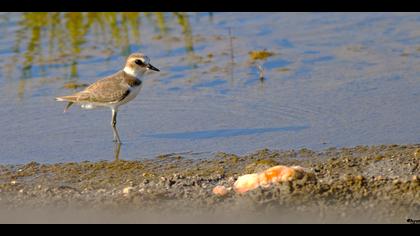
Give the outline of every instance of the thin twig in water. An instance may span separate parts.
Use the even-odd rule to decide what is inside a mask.
[[[233,43],[233,39],[231,31],[231,27],[228,28],[228,29],[230,44],[230,48],[231,66],[230,68],[231,78],[233,81],[233,72],[234,60]]]
[[[259,79],[261,82],[265,79],[264,74],[264,69],[261,64],[257,63],[256,62],[256,66],[259,72]]]

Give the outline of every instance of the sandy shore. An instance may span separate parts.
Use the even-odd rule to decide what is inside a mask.
[[[70,222],[110,222],[114,223],[205,222],[234,223],[238,222],[273,223],[321,223],[325,222],[338,223],[407,223],[408,219],[419,220],[420,216],[420,144],[402,145],[360,146],[352,148],[330,148],[317,153],[307,149],[281,151],[261,150],[249,155],[239,156],[233,154],[221,153],[205,159],[195,160],[175,155],[166,155],[143,161],[112,161],[48,164],[30,163],[22,165],[0,165],[0,222],[49,222],[53,223]],[[273,185],[269,188],[259,188],[243,194],[237,194],[231,191],[224,197],[215,196],[212,192],[213,186],[220,185],[231,187],[239,176],[260,171],[279,164],[284,165],[299,165],[305,168],[308,172],[303,179]]]

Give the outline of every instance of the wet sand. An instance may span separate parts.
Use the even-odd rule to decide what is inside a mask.
[[[142,161],[110,161],[48,164],[30,163],[22,165],[0,165],[0,222],[5,223],[61,223],[65,222],[78,223],[176,223],[184,222],[199,223],[326,223],[407,223],[407,219],[420,220],[420,144],[399,145],[360,146],[349,148],[331,148],[318,152],[306,149],[278,151],[264,149],[248,155],[240,156],[233,154],[221,153],[198,160],[178,155],[164,155]],[[306,169],[307,173],[302,179],[276,184],[268,188],[259,188],[243,194],[237,194],[232,191],[222,197],[213,195],[212,190],[215,185],[230,187],[239,176],[260,171],[279,164],[284,165],[300,165]]]

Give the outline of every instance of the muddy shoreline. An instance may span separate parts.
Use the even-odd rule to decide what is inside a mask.
[[[278,151],[264,149],[248,155],[240,156],[233,154],[221,153],[198,160],[176,155],[164,155],[151,159],[139,161],[110,161],[50,164],[29,163],[22,165],[0,165],[0,222],[111,222],[116,223],[205,222],[234,223],[238,222],[273,223],[406,223],[408,219],[420,220],[420,144],[399,145],[360,146],[349,148],[331,148],[318,152],[306,149]],[[299,165],[305,168],[308,172],[303,179],[276,184],[266,189],[260,188],[241,195],[231,191],[225,197],[215,196],[212,192],[213,187],[220,185],[231,187],[238,176],[256,172],[279,164],[284,165]]]

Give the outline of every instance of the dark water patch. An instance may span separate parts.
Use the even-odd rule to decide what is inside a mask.
[[[177,74],[170,76],[160,80],[160,82],[162,82],[164,84],[168,84],[175,80],[177,80],[185,78],[185,75],[183,74]]]
[[[173,92],[177,92],[181,90],[183,90],[179,87],[170,87],[172,88],[168,88],[167,91]]]
[[[287,78],[293,79],[297,79],[308,78],[311,74],[314,68],[306,66],[302,66],[298,68],[292,76],[291,76]]]
[[[309,50],[305,51],[302,53],[312,55],[316,54],[320,54],[320,51],[312,50]]]
[[[78,61],[79,63],[80,64],[85,65],[94,64],[103,63],[109,60],[108,58],[104,57],[97,56],[93,56],[91,57],[85,58]]]
[[[51,88],[47,88],[43,87],[45,88],[41,88],[35,91],[31,94],[31,97],[45,97],[46,95],[50,95],[50,97],[53,92],[53,89]]]
[[[411,36],[397,40],[400,43],[404,45],[419,45],[420,43],[420,38],[416,36]]]
[[[46,77],[50,75],[51,71],[47,70],[47,66],[43,65],[32,65],[28,66],[18,66],[18,67],[20,70],[21,74],[20,79],[28,79],[37,78]]]
[[[389,77],[385,80],[390,81],[398,81],[404,78],[400,75],[396,75],[394,76]]]
[[[351,81],[347,83],[338,90],[341,91],[346,91],[355,94],[362,94],[378,90],[378,87],[373,83],[369,81],[365,81],[361,80],[363,81]]]
[[[254,78],[246,80],[244,84],[247,85],[247,86],[256,84],[258,81],[258,79]]]
[[[15,51],[11,48],[8,48],[0,50],[0,55],[5,54],[13,54],[14,52]]]
[[[262,36],[269,35],[271,32],[272,34],[272,29],[268,28],[261,28],[257,34],[258,36]]]
[[[270,60],[266,60],[268,61],[264,63],[263,66],[264,69],[272,69],[276,68],[285,67],[291,64],[292,64],[292,62],[281,58],[276,58],[278,59]]]
[[[220,79],[216,79],[211,81],[200,83],[198,84],[193,86],[193,89],[202,88],[213,88],[220,85],[227,83],[227,81],[225,80]]]
[[[291,126],[287,127],[267,128],[260,128],[238,129],[227,129],[211,130],[191,132],[169,133],[156,134],[148,135],[144,135],[144,137],[156,138],[163,139],[201,139],[222,138],[240,136],[261,134],[271,132],[297,132],[309,128],[309,126]]]
[[[193,67],[195,66],[189,65],[178,65],[170,67],[170,69],[169,70],[173,72],[180,72],[189,71],[196,68]]]
[[[321,62],[325,62],[330,61],[335,59],[335,57],[333,56],[323,56],[321,57],[308,59],[304,59],[301,61],[305,64],[312,64]]]
[[[367,18],[345,26],[342,26],[334,28],[333,32],[343,32],[355,30],[361,30],[365,28],[372,27],[376,27],[379,22],[379,24],[381,23],[385,20],[389,20],[388,16],[384,15],[373,15],[368,17]],[[398,20],[398,17],[395,17],[394,15],[393,20]]]
[[[228,89],[220,89],[216,91],[219,92],[217,93],[224,95],[226,95],[232,90]]]
[[[372,63],[365,61],[359,61],[361,62],[354,63],[352,67],[353,69],[360,70],[365,69],[365,68],[377,65],[377,63]]]
[[[282,39],[274,41],[278,44],[276,45],[278,45],[284,48],[293,48],[296,46],[288,39],[284,38]]]
[[[199,52],[205,49],[206,45],[205,44],[202,44],[198,45],[194,45],[193,47],[189,47],[183,46],[170,50],[169,56],[182,56],[189,53],[194,52]]]

